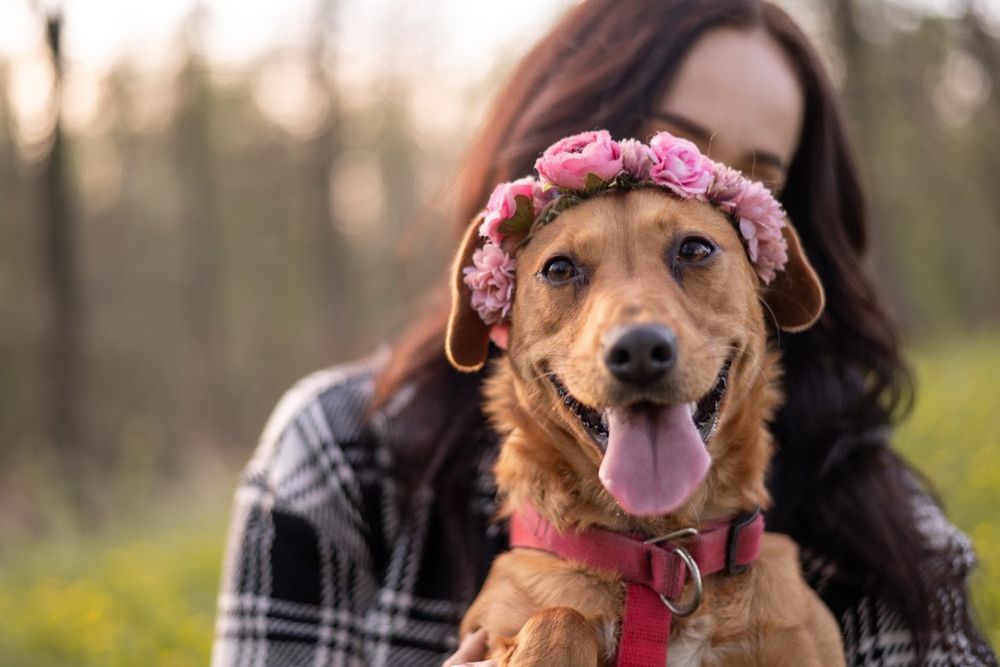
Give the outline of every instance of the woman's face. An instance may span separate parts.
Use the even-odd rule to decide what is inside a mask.
[[[664,129],[695,142],[708,157],[738,169],[778,191],[784,186],[789,165],[797,147],[803,118],[803,94],[790,61],[779,45],[762,29],[742,29],[725,27],[706,32],[694,45],[683,61],[672,86],[660,102],[648,128],[650,133]]]

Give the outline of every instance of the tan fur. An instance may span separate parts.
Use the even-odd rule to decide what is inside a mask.
[[[591,526],[656,535],[717,519],[769,502],[764,480],[772,445],[765,424],[778,404],[778,355],[768,350],[764,307],[759,285],[736,230],[722,214],[704,203],[678,200],[654,189],[598,196],[563,213],[551,224],[536,231],[519,253],[509,354],[499,361],[486,387],[486,410],[504,439],[496,470],[505,515],[528,501],[561,530]],[[624,586],[620,579],[536,551],[516,549],[497,557],[485,585],[462,622],[462,634],[483,626],[489,631],[491,655],[503,665],[613,665],[617,638],[608,628],[616,627],[623,610]],[[794,544],[783,537],[767,534],[759,560],[743,575],[706,578],[704,602],[692,617],[674,619],[670,665],[843,665],[841,644],[835,620],[801,578]],[[604,489],[597,474],[603,453],[561,401],[546,376],[553,371],[575,397],[590,406],[624,405],[642,399],[673,403],[696,401],[710,390],[722,365],[731,356],[733,363],[717,431],[708,443],[712,464],[705,482],[681,509],[669,516],[643,518],[626,515]],[[631,389],[613,381],[601,360],[601,337],[614,326],[644,322],[666,323],[678,335],[678,363],[668,379],[649,390]],[[568,255],[588,270],[589,280],[577,285],[551,286],[537,276],[548,259]],[[708,262],[673,272],[669,263],[680,240],[693,236],[710,239],[719,249]],[[803,304],[823,293],[801,250],[791,253],[794,274],[805,296],[785,293],[786,302]],[[462,341],[458,330],[449,333],[456,349],[476,350],[483,341]]]
[[[467,372],[478,370],[482,366],[487,354],[489,328],[471,307],[471,292],[464,282],[462,269],[472,264],[472,257],[480,241],[478,231],[480,220],[476,219],[468,228],[459,250],[454,259],[451,272],[451,298],[453,304],[464,304],[462,308],[452,308],[446,332],[445,350],[450,363],[458,369]]]

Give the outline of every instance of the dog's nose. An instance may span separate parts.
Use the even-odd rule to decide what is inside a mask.
[[[618,379],[623,382],[640,385],[650,383],[662,377],[673,367],[677,354],[677,342],[675,333],[668,327],[658,324],[642,324],[618,327],[608,332],[604,338],[604,361],[609,371]]]

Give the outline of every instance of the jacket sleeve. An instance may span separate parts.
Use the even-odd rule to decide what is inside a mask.
[[[290,390],[279,403],[265,429],[258,448],[242,474],[235,497],[219,596],[212,664],[217,666],[248,665],[364,664],[366,614],[379,588],[382,535],[378,507],[383,500],[379,480],[388,476],[378,474],[379,449],[362,437],[364,412],[371,394],[372,370],[361,366],[332,369],[309,376]]]
[[[925,546],[950,581],[962,582],[956,585],[943,585],[936,591],[944,614],[930,638],[929,651],[923,664],[933,667],[997,665],[997,658],[973,618],[968,582],[976,562],[971,543],[966,535],[949,521],[935,501],[914,480],[913,499],[916,522],[926,541]],[[805,578],[817,591],[839,621],[848,666],[916,665],[916,647],[912,636],[895,601],[879,594],[870,581],[848,574],[824,556],[807,549],[802,560]]]

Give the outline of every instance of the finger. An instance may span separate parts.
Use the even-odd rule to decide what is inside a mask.
[[[486,657],[487,647],[487,634],[485,628],[481,628],[467,635],[463,638],[455,654],[446,660],[442,667],[457,667]],[[483,663],[481,667],[491,667],[487,664]]]
[[[455,654],[444,663],[443,667],[457,667],[475,660],[479,660],[485,658],[487,649],[486,645],[487,641],[487,636],[484,628],[481,628],[476,631],[465,636],[462,640]]]

